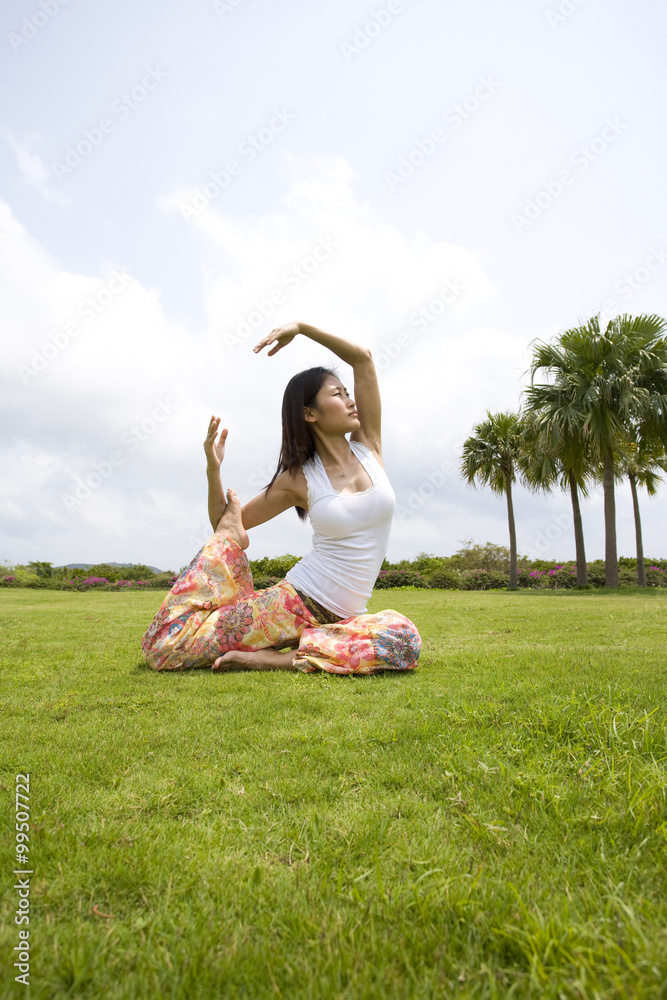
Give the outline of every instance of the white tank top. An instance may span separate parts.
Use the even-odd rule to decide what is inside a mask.
[[[313,549],[287,573],[286,580],[296,588],[342,618],[364,613],[386,553],[395,503],[394,493],[384,470],[368,448],[360,442],[350,441],[352,451],[370,477],[372,485],[364,491],[351,494],[338,493],[331,484],[319,455],[315,454],[302,468],[308,487],[308,516],[314,530]]]

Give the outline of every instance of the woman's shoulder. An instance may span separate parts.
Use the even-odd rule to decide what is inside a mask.
[[[281,491],[293,497],[295,505],[307,509],[308,503],[308,486],[306,478],[302,468],[298,468],[295,472],[291,473],[286,470],[280,473],[276,478],[274,485]]]

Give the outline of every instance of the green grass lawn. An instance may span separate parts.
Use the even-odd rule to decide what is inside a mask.
[[[153,673],[140,662],[139,639],[164,595],[16,590],[0,593],[2,742],[3,981],[0,997],[61,998],[297,998],[305,1000],[477,997],[667,998],[667,593],[488,593],[416,591],[376,591],[370,610],[391,606],[417,621],[425,646],[416,672],[353,678],[285,673]],[[13,886],[15,775],[30,772],[31,989],[13,981],[17,894]]]

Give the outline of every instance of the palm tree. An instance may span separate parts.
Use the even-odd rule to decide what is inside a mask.
[[[637,489],[638,485],[645,487],[649,496],[654,496],[662,479],[660,471],[667,472],[667,454],[664,448],[659,442],[642,440],[631,442],[623,462],[623,467],[630,482],[633,504],[636,540],[638,585],[646,588],[646,579],[643,548],[642,531]]]
[[[487,411],[487,419],[473,426],[473,434],[464,442],[461,465],[461,475],[471,486],[488,485],[497,494],[506,496],[509,527],[510,553],[510,574],[509,589],[518,589],[516,532],[512,496],[512,485],[516,480],[516,465],[519,454],[521,435],[521,422],[518,414],[509,412],[493,414]]]
[[[568,437],[581,439],[602,467],[605,525],[605,582],[608,587],[618,587],[618,574],[614,483],[617,459],[629,434],[633,429],[647,438],[665,442],[667,432],[667,323],[660,316],[621,316],[610,320],[604,331],[600,331],[599,316],[595,316],[585,324],[562,333],[553,344],[535,342],[528,398],[540,398],[544,405],[543,409]],[[539,370],[544,370],[550,380],[546,385],[535,385],[534,378]]]
[[[531,489],[550,492],[556,484],[569,491],[572,505],[576,561],[576,586],[587,586],[587,569],[582,520],[579,495],[587,496],[587,467],[585,443],[581,437],[570,434],[558,423],[557,414],[549,414],[549,399],[539,392],[542,387],[532,386],[526,392],[528,406],[523,418],[523,432],[519,463],[524,481]]]

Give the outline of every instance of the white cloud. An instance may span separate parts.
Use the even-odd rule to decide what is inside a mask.
[[[9,132],[5,132],[5,136],[16,157],[17,165],[24,180],[44,199],[65,208],[71,204],[71,200],[51,185],[51,171],[45,167],[39,155],[31,151],[31,147],[34,143],[39,142],[39,136],[33,133],[24,138],[22,142],[18,140]]]
[[[287,190],[278,209],[263,216],[233,219],[214,203],[182,227],[182,237],[206,259],[202,274],[203,330],[189,327],[165,315],[158,289],[146,288],[118,261],[110,261],[98,275],[68,272],[0,205],[0,323],[9,331],[2,377],[4,523],[0,556],[18,561],[135,561],[175,569],[190,560],[207,531],[203,439],[210,414],[218,413],[230,429],[224,480],[246,499],[255,494],[275,469],[280,440],[279,412],[284,385],[296,370],[334,360],[328,352],[304,338],[272,358],[252,353],[252,346],[275,325],[298,318],[370,345],[378,361],[383,392],[385,458],[399,504],[406,506],[413,493],[425,500],[410,517],[396,520],[389,557],[411,557],[418,551],[453,552],[464,537],[505,542],[506,508],[488,491],[468,491],[457,474],[461,443],[487,410],[517,409],[527,361],[527,339],[487,324],[488,309],[500,298],[479,255],[466,247],[429,239],[423,232],[409,238],[356,200],[351,169],[339,158],[304,162],[286,159]],[[308,551],[310,532],[290,512],[253,532],[250,556]],[[527,549],[539,527],[568,505],[563,497],[537,501],[520,492],[519,548]],[[161,201],[165,211],[178,213],[182,192]],[[590,553],[601,550],[601,524],[591,531]],[[423,486],[445,467],[444,479],[432,491]],[[630,527],[620,549],[631,552]],[[565,536],[556,556],[566,553]]]

